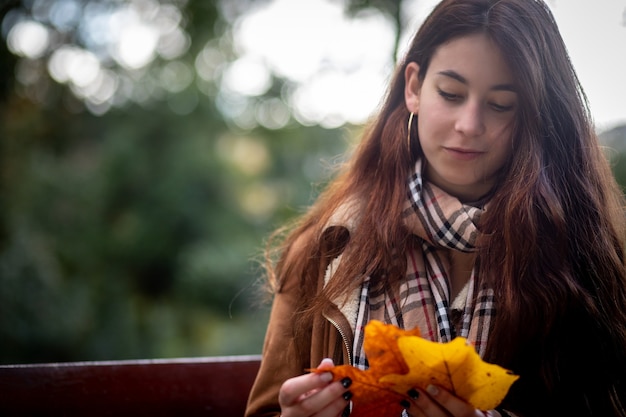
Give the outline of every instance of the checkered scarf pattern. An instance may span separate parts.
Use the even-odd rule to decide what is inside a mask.
[[[409,180],[408,200],[404,213],[405,225],[420,238],[421,246],[407,254],[407,268],[406,279],[395,290],[386,286],[374,287],[367,278],[361,288],[355,330],[353,365],[361,369],[367,369],[368,365],[363,348],[363,329],[369,321],[375,319],[404,328],[419,327],[424,338],[440,342],[449,342],[457,336],[466,337],[481,356],[484,354],[491,318],[495,311],[493,292],[490,288],[475,288],[476,270],[472,271],[467,287],[457,296],[464,299],[454,301],[457,320],[453,321],[448,278],[450,264],[447,251],[452,250],[467,252],[475,251],[476,228],[482,209],[464,204],[430,183],[422,182],[421,170],[422,166],[419,160]]]

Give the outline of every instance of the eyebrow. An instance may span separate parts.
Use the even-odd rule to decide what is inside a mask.
[[[462,83],[466,85],[469,83],[466,78],[461,75],[455,71],[451,70],[444,70],[437,73],[437,74],[449,77]],[[500,91],[505,91],[516,92],[515,87],[511,84],[498,84],[491,87],[491,90]]]

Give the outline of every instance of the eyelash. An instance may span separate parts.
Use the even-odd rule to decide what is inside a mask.
[[[447,92],[438,88],[437,91],[438,93],[444,100],[454,102],[459,101],[462,97],[462,96],[455,94]],[[505,106],[494,103],[490,103],[490,105],[494,111],[499,112],[506,112],[512,110],[514,106]]]
[[[445,92],[445,91],[438,88],[437,90],[439,95],[448,101],[456,101],[460,99],[461,98],[459,95],[451,93]]]
[[[493,103],[491,103],[492,108],[496,111],[499,112],[505,112],[509,111],[513,109],[513,106],[504,106]]]

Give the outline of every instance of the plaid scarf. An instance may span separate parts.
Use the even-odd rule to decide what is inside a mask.
[[[407,269],[406,278],[396,290],[383,286],[375,288],[367,278],[361,288],[355,330],[353,365],[366,370],[368,365],[363,348],[363,328],[372,318],[407,329],[418,326],[425,339],[441,342],[447,342],[458,336],[466,337],[482,357],[485,349],[491,317],[495,312],[492,289],[475,289],[476,278],[474,269],[465,287],[454,300],[450,300],[450,287],[448,277],[450,270],[449,251],[474,252],[477,233],[476,225],[483,209],[464,204],[430,183],[422,182],[421,161],[417,161],[414,173],[410,176],[408,198],[404,213],[404,221],[410,231],[419,237],[421,246],[407,254]],[[452,313],[459,317],[456,321],[452,319]]]

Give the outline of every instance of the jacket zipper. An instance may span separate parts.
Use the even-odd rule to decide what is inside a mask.
[[[349,364],[352,364],[352,356],[351,349],[347,340],[347,338],[345,334],[337,322],[331,318],[325,313],[323,315],[336,329],[339,333],[342,339],[345,348],[347,353]]]

